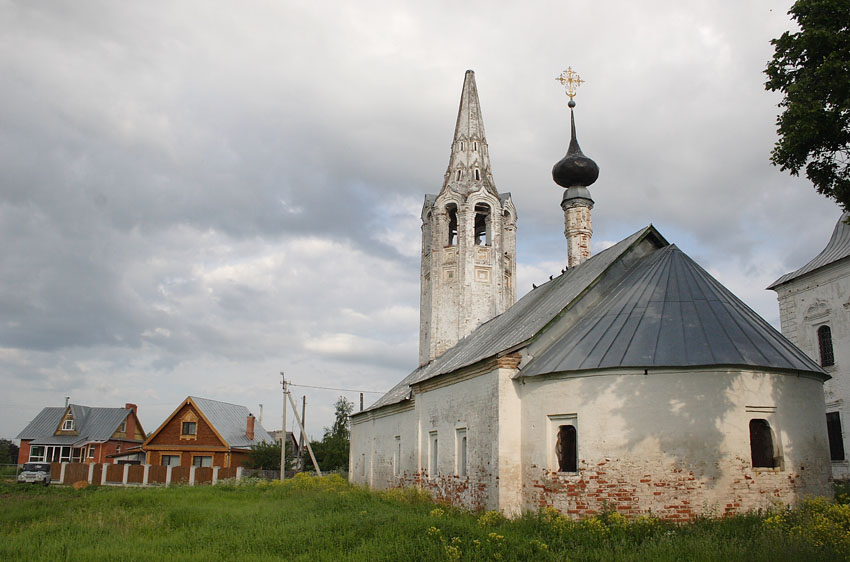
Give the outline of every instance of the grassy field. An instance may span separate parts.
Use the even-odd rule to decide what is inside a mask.
[[[319,478],[303,477],[281,483],[161,488],[90,487],[83,489],[0,484],[0,560],[312,560],[575,560],[723,560],[772,561],[781,560],[847,560],[850,555],[850,506],[812,500],[796,510],[721,519],[706,519],[687,525],[672,525],[648,517],[629,521],[611,512],[576,523],[547,510],[510,521],[492,512],[476,514],[436,505],[414,490],[375,493],[351,486],[338,476]]]

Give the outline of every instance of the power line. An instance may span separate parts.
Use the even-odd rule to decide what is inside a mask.
[[[379,391],[363,390],[349,389],[329,387],[306,385],[287,382],[287,385],[308,388],[339,391],[348,392],[370,393],[377,394],[385,394],[385,391]]]

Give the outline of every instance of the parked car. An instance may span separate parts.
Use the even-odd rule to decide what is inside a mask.
[[[28,483],[49,485],[51,480],[51,463],[46,463],[33,462],[29,463],[25,463],[17,477],[17,483]]]

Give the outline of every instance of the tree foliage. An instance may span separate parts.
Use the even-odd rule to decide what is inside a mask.
[[[270,470],[280,470],[281,452],[281,448],[280,441],[275,441],[274,445],[263,441],[252,446],[249,455],[249,459],[246,464],[247,468]],[[287,470],[292,470],[294,465],[295,457],[293,453],[291,443],[287,442],[286,456],[287,462]]]
[[[0,439],[0,464],[17,464],[18,458],[19,447],[10,440],[8,439]]]
[[[784,32],[780,37],[772,40],[775,52],[765,71],[768,79],[765,85],[767,90],[783,92],[784,98],[778,106],[784,110],[777,119],[778,140],[771,154],[771,163],[796,176],[805,165],[806,176],[820,193],[835,200],[846,210],[850,210],[850,0],[797,0],[788,13],[799,24],[800,32]]]
[[[335,420],[331,428],[326,428],[322,441],[310,441],[321,471],[342,470],[347,470],[349,459],[350,425],[350,416],[353,411],[353,403],[341,396],[335,404]]]

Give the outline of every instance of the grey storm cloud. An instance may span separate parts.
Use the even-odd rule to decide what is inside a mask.
[[[0,1],[0,229],[0,373],[8,390],[0,402],[0,436],[14,436],[39,409],[70,395],[76,403],[106,406],[136,401],[146,429],[152,430],[188,393],[243,404],[253,409],[263,402],[271,420],[280,416],[279,370],[301,384],[360,390],[385,390],[417,365],[420,210],[425,193],[438,193],[445,173],[464,70],[475,69],[497,188],[512,193],[518,212],[519,293],[564,267],[565,250],[559,188],[551,182],[550,168],[566,151],[569,137],[567,103],[554,77],[569,64],[587,81],[578,92],[576,114],[580,145],[602,168],[594,193],[594,244],[598,249],[652,223],[769,320],[778,321],[774,294],[761,289],[781,274],[799,266],[824,245],[840,210],[801,181],[769,166],[778,98],[764,91],[762,70],[772,51],[768,41],[789,27],[786,6],[768,2],[642,2],[429,3],[420,6],[382,3],[210,2],[28,2]],[[308,428],[317,435],[331,422],[337,392],[303,388],[313,409]]]

